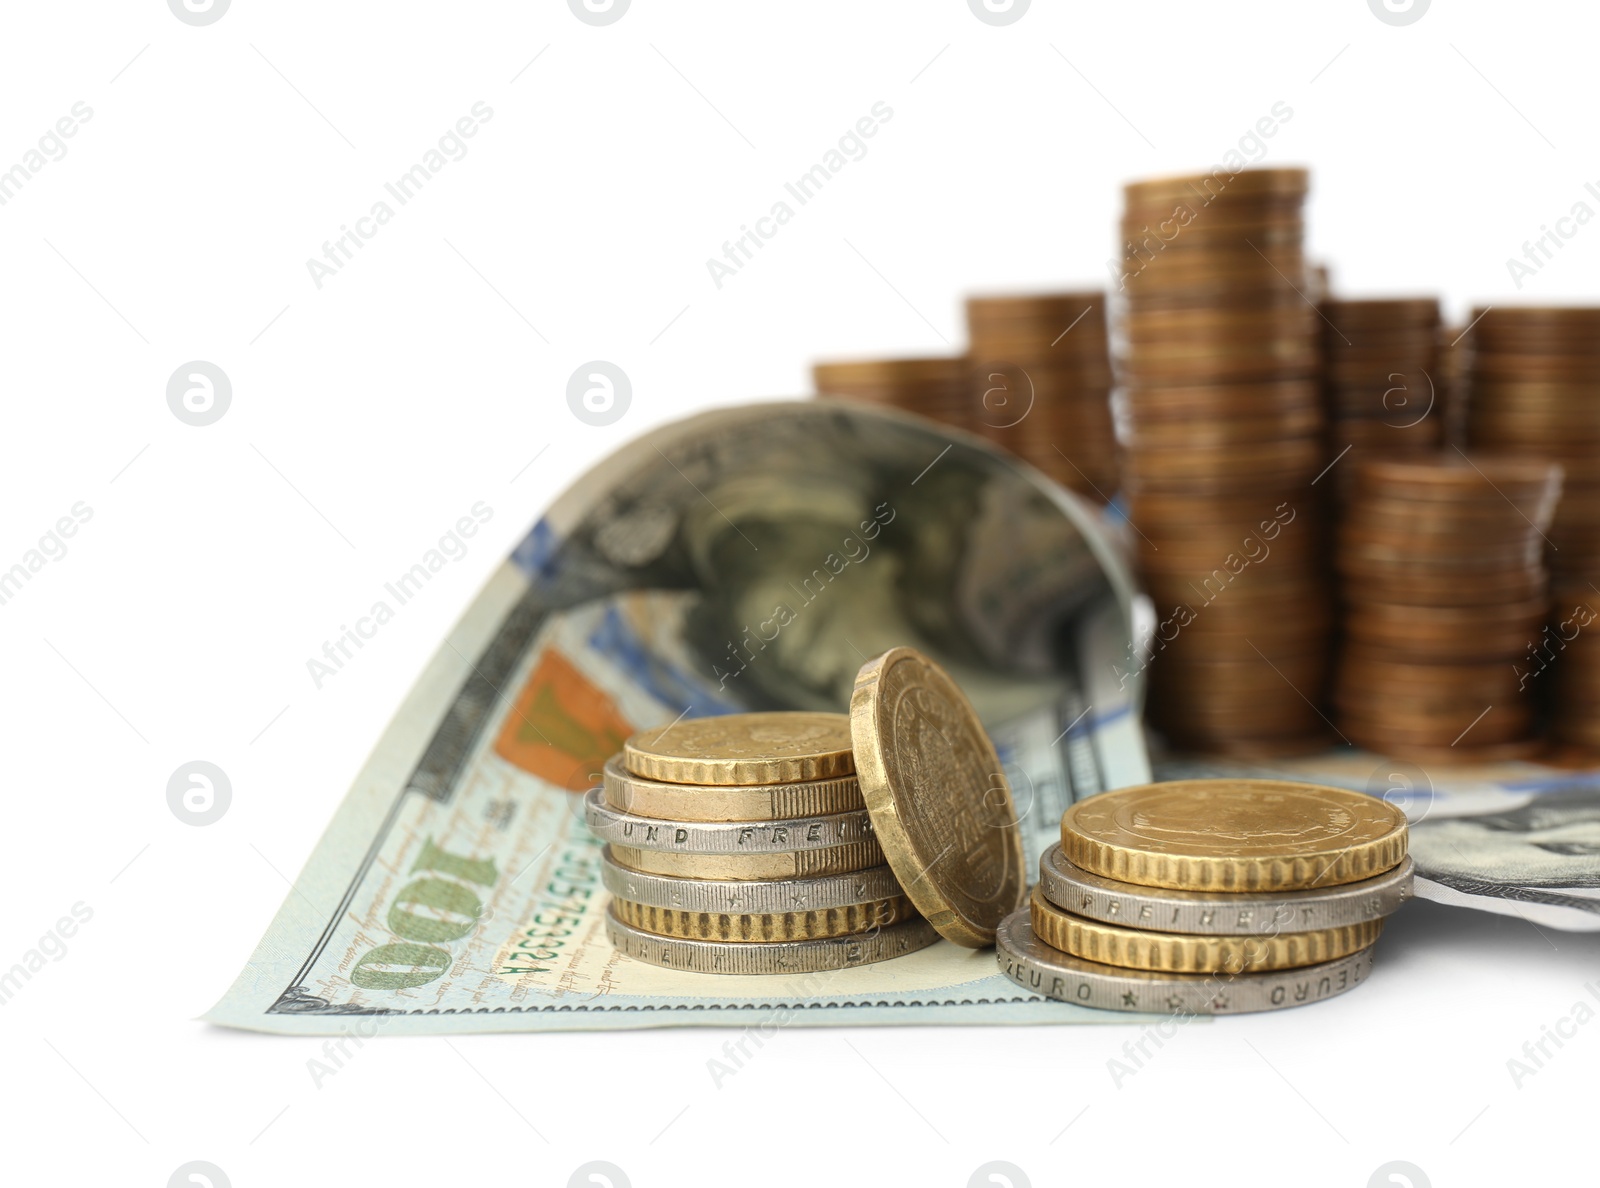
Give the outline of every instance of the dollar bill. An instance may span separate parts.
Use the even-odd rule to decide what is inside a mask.
[[[1600,771],[1572,771],[1525,762],[1426,771],[1418,765],[1388,759],[1352,748],[1341,748],[1324,755],[1252,765],[1187,758],[1166,758],[1156,762],[1157,777],[1169,779],[1224,775],[1284,778],[1346,786],[1386,798],[1406,811],[1411,822],[1410,851],[1416,865],[1416,894],[1438,902],[1520,917],[1540,926],[1572,931],[1600,931]]]
[[[605,937],[598,846],[584,827],[581,795],[630,732],[685,716],[771,708],[845,709],[859,664],[886,647],[909,643],[936,657],[961,681],[994,738],[1015,788],[1030,853],[1045,849],[1067,804],[1082,796],[1150,778],[1138,717],[1137,684],[1112,679],[1113,660],[1128,655],[1134,590],[1094,511],[974,440],[904,415],[815,402],[706,413],[626,447],[559,500],[495,575],[440,647],[382,737],[244,971],[207,1018],[223,1025],[292,1033],[344,1032],[359,1015],[396,1034],[754,1023],[781,1009],[790,1024],[1106,1022],[1106,1014],[1032,996],[999,974],[993,953],[940,944],[892,961],[803,977],[704,976],[638,963],[614,951]]]

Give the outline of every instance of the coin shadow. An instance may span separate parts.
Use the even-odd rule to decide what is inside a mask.
[[[1591,975],[1600,950],[1600,934],[1557,930],[1522,918],[1418,899],[1408,903],[1388,921],[1378,945],[1375,977],[1416,972],[1440,959],[1452,959],[1469,955],[1477,962],[1538,965],[1552,973],[1584,979]]]

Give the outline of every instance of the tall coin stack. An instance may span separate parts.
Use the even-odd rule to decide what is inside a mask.
[[[1115,443],[1108,400],[1111,384],[1104,294],[1097,292],[1068,292],[1050,295],[973,297],[966,304],[974,404],[979,422],[976,430],[1075,492],[1106,503],[1116,491]]]
[[[614,947],[647,963],[696,972],[750,974],[814,972],[870,963],[926,947],[939,936],[909,901],[876,838],[855,773],[849,718],[841,714],[789,712],[739,714],[683,721],[634,735],[605,766],[603,784],[589,793],[585,811],[591,830],[606,843],[602,879],[613,897],[606,924]]]
[[[1454,456],[1454,461],[1382,461],[1361,466],[1339,532],[1337,563],[1343,580],[1345,639],[1336,679],[1335,702],[1338,728],[1352,741],[1375,751],[1421,762],[1461,763],[1527,756],[1536,749],[1534,692],[1526,678],[1529,648],[1540,639],[1549,608],[1543,539],[1561,492],[1560,467],[1532,460]]]
[[[1274,169],[1141,182],[1126,187],[1121,295],[1114,342],[1116,427],[1122,447],[1123,481],[1144,584],[1156,602],[1158,626],[1149,662],[1149,717],[1170,742],[1187,748],[1244,755],[1320,749],[1328,740],[1316,703],[1325,695],[1333,617],[1314,483],[1326,462],[1320,367],[1320,318],[1307,296],[1302,211],[1309,179],[1303,169]]]
[[[968,381],[968,363],[964,357],[926,357],[900,359],[820,362],[813,365],[813,381],[818,394],[912,412],[947,425],[974,432],[982,432]]]
[[[1119,789],[1079,801],[1062,816],[1061,843],[1045,853],[1030,906],[1005,920],[998,933],[999,967],[1019,985],[1054,999],[1094,1007],[1182,1016],[1272,1010],[1325,999],[1357,986],[1371,970],[1373,946],[1386,918],[1411,895],[1413,878],[1404,814],[1383,800],[1342,789],[1266,780],[1189,780]]]
[[[1437,298],[1394,300],[1328,300],[1322,304],[1326,394],[1329,419],[1329,463],[1337,463],[1333,490],[1347,496],[1357,464],[1374,458],[1424,455],[1438,451],[1444,440],[1444,414],[1438,360],[1440,313]]]
[[[1563,490],[1549,534],[1554,614],[1526,660],[1538,673],[1554,666],[1553,726],[1562,741],[1592,748],[1600,745],[1600,623],[1595,622],[1600,603],[1594,588],[1600,585],[1600,401],[1600,307],[1496,307],[1474,311],[1475,320],[1466,339],[1468,380],[1467,436],[1474,450],[1558,461],[1564,470]]]

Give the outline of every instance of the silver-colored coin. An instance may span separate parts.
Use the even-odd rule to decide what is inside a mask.
[[[604,789],[596,787],[585,796],[585,816],[590,830],[604,842],[661,852],[722,855],[791,852],[822,849],[869,840],[874,836],[870,818],[866,810],[814,817],[774,821],[732,822],[702,822],[670,821],[624,813],[605,804]]]
[[[1069,862],[1055,844],[1040,859],[1040,888],[1047,899],[1068,912],[1097,921],[1152,930],[1197,935],[1275,935],[1350,925],[1388,917],[1413,895],[1413,864],[1410,858],[1381,876],[1335,887],[1273,893],[1190,892],[1130,884],[1092,874]]]
[[[729,881],[684,878],[637,872],[617,863],[605,852],[602,858],[602,880],[608,891],[623,899],[659,908],[738,915],[823,910],[874,902],[903,894],[903,888],[887,864],[846,874],[796,879]]]
[[[1006,918],[997,932],[997,953],[1000,970],[1020,986],[1048,998],[1101,1009],[1169,1015],[1223,1015],[1282,1009],[1330,998],[1358,986],[1371,973],[1373,948],[1369,947],[1341,959],[1298,969],[1244,974],[1174,974],[1125,969],[1080,959],[1044,944],[1034,936],[1026,907]]]
[[[678,939],[658,936],[622,923],[608,907],[606,919],[607,934],[613,946],[626,955],[655,965],[692,972],[727,974],[793,974],[825,971],[875,963],[928,947],[940,938],[931,925],[920,917],[853,936],[793,942],[721,942]]]

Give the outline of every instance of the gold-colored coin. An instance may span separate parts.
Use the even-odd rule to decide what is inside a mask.
[[[1072,805],[1062,816],[1062,849],[1070,862],[1096,874],[1127,882],[1185,890],[1286,890],[1337,885],[1374,876],[1397,865],[1407,853],[1407,824],[1401,810],[1376,797],[1337,788],[1275,780],[1199,779],[1135,786],[1101,794]]]
[[[1123,968],[1175,973],[1235,973],[1291,969],[1338,959],[1375,943],[1383,927],[1382,919],[1310,931],[1256,936],[1204,936],[1157,932],[1106,924],[1069,914],[1048,901],[1036,887],[1030,904],[1033,933],[1048,946],[1081,958]]]
[[[857,673],[850,713],[860,782],[877,838],[902,885],[921,912],[941,935],[959,944],[975,948],[993,944],[997,925],[1021,903],[1026,887],[1024,848],[1010,787],[993,746],[970,703],[944,670],[911,648],[897,647],[871,660]]]
[[[634,775],[673,783],[723,785],[770,784],[833,778],[854,772],[849,718],[842,714],[794,711],[745,713],[687,720],[637,733],[624,743],[623,764]]]
[[[637,777],[627,771],[620,756],[612,756],[603,769],[604,802],[614,809],[640,816],[682,822],[734,822],[782,820],[817,817],[864,809],[864,803],[855,775],[785,784],[744,786],[670,783]]]
[[[913,918],[917,915],[909,899],[903,895],[856,905],[806,911],[764,914],[727,914],[698,912],[650,906],[613,897],[612,910],[625,923],[655,935],[696,940],[765,943],[820,939],[857,934]]]
[[[847,873],[884,864],[884,850],[875,839],[815,850],[773,853],[724,855],[663,852],[613,844],[608,848],[612,859],[621,866],[644,873],[696,879],[727,880],[757,880],[799,878]]]

